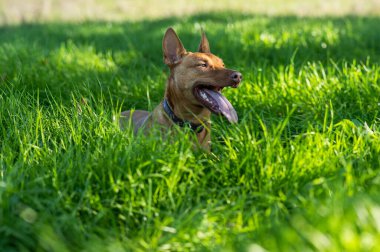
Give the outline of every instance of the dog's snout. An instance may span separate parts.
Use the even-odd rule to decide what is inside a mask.
[[[237,84],[241,82],[242,78],[242,74],[239,72],[236,71],[231,74],[231,79]]]

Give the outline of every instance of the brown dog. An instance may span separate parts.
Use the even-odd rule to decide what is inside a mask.
[[[210,117],[211,113],[220,114],[227,118],[229,122],[233,123],[237,122],[238,118],[235,110],[230,103],[221,93],[223,88],[229,86],[236,88],[242,80],[242,74],[234,70],[226,69],[221,59],[211,53],[208,40],[203,32],[202,37],[198,52],[194,53],[186,51],[177,35],[173,29],[169,27],[164,36],[162,46],[163,50],[164,62],[170,69],[170,75],[167,85],[164,100],[150,113],[146,111],[139,110],[122,112],[120,120],[121,127],[125,127],[131,118],[133,124],[135,134],[142,127],[146,132],[154,123],[163,126],[163,130],[176,124],[182,127],[190,127],[196,134],[199,143],[204,149],[209,149],[210,141]]]

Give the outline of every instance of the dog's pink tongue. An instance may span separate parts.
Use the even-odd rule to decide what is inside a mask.
[[[209,89],[203,89],[202,91],[210,98],[214,101],[212,106],[214,110],[216,110],[222,114],[227,118],[229,122],[234,123],[238,122],[238,117],[236,112],[235,110],[229,101],[219,92],[214,91]]]

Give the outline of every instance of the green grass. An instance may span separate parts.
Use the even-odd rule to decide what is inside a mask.
[[[25,24],[0,27],[0,251],[190,251],[316,251],[371,251],[380,246],[380,77],[380,17],[307,18],[259,16],[218,13],[145,21]],[[245,78],[239,89],[226,90],[225,94],[237,110],[240,120],[238,125],[230,125],[221,118],[213,117],[212,153],[192,150],[192,132],[178,132],[178,138],[168,140],[156,134],[133,137],[130,131],[121,131],[113,120],[122,110],[133,108],[152,110],[162,98],[168,71],[162,62],[161,42],[165,29],[173,25],[188,50],[195,50],[199,42],[201,25],[206,30],[213,52],[223,58],[228,67],[240,70]]]

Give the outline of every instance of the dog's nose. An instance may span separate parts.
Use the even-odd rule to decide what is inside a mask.
[[[242,78],[243,78],[241,73],[236,71],[231,74],[231,79],[237,84],[241,82]]]

